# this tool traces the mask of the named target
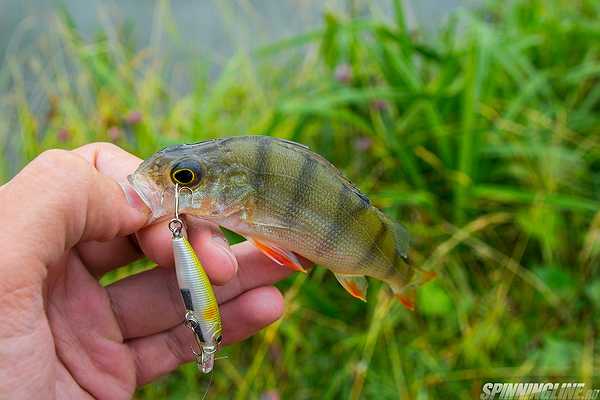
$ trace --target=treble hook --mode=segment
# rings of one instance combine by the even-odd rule
[[[197,345],[200,350],[200,354],[192,348],[192,351],[196,358],[196,363],[199,369],[204,373],[208,373],[213,369],[215,356],[214,356],[217,351],[217,346],[211,345],[207,345],[203,340],[199,323],[194,316],[192,312],[188,311],[185,316],[185,325],[193,331]]]

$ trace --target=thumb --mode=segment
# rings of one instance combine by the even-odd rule
[[[118,236],[128,235],[140,229],[148,219],[148,211],[139,199],[135,199],[130,203],[116,180],[102,173],[97,167],[97,161],[106,158],[109,153],[121,160],[129,160],[135,163],[136,158],[114,146],[97,144],[88,146],[85,151],[73,152],[61,150],[51,150],[43,153],[26,166],[16,177],[0,189],[0,220],[9,223],[10,229],[0,233],[3,250],[18,255],[33,255],[45,265],[49,265],[57,261],[69,249],[79,242],[91,240],[106,241]],[[122,171],[125,175],[130,171]]]

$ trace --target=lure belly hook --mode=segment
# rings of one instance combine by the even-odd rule
[[[184,188],[175,185],[175,217],[169,223],[169,228],[172,233],[172,243],[177,280],[186,310],[185,319],[185,324],[193,331],[199,348],[199,352],[192,350],[195,355],[198,368],[204,373],[209,373],[213,368],[215,354],[222,339],[222,325],[217,301],[207,275],[191,245],[184,235],[184,225],[179,216],[179,197]]]

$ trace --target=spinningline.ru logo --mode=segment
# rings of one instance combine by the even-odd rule
[[[591,400],[600,399],[600,389],[587,389],[584,383],[563,382],[555,383],[550,382],[524,383],[507,383],[487,382],[482,387],[482,391],[480,395],[480,400],[492,400],[496,399],[505,400],[511,399],[520,400],[531,400],[535,399],[544,400]]]

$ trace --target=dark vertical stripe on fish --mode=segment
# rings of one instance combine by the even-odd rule
[[[254,178],[252,183],[258,195],[255,201],[261,201],[264,197],[266,182],[266,174],[268,170],[269,153],[270,149],[269,149],[271,141],[269,137],[259,137],[256,148],[255,163],[254,172],[255,170]]]
[[[368,266],[376,259],[378,251],[381,251],[380,243],[382,243],[385,238],[385,236],[388,231],[386,224],[382,222],[377,233],[373,239],[369,247],[359,262],[358,265],[364,268],[364,267]]]
[[[356,219],[369,208],[369,203],[358,197],[352,197],[356,194],[345,185],[342,185],[338,195],[337,207],[336,214],[333,220],[330,224],[324,240],[320,247],[317,250],[317,254],[321,256],[335,250],[340,241],[344,239],[348,230]],[[352,201],[358,198],[358,203]]]
[[[293,226],[294,220],[303,209],[309,207],[310,193],[307,189],[312,181],[315,179],[317,171],[317,163],[314,158],[309,155],[304,155],[302,164],[299,175],[296,181],[290,202],[287,204],[283,220],[284,226]]]

